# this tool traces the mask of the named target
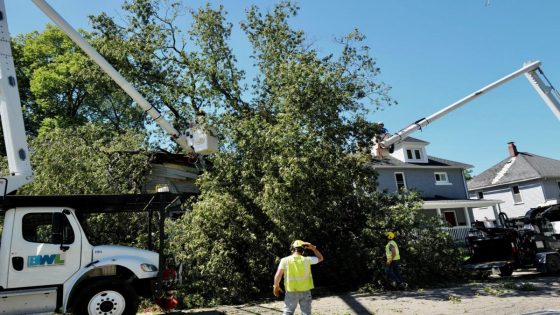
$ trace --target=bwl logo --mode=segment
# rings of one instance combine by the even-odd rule
[[[28,267],[40,267],[45,266],[64,265],[65,261],[63,259],[60,254],[55,254],[51,255],[46,255],[28,256]]]

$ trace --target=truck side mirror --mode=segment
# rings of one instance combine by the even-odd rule
[[[65,209],[62,213],[53,213],[52,238],[52,244],[60,244],[60,249],[63,251],[69,250],[70,246],[64,244],[73,242],[73,234],[70,241],[68,230],[72,226],[70,226],[67,218],[65,217],[71,212]]]

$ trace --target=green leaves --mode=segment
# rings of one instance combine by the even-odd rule
[[[125,13],[117,20],[103,14],[91,18],[94,31],[83,35],[181,131],[197,113],[206,112],[205,122],[218,128],[222,143],[221,151],[208,160],[209,167],[196,182],[201,193],[180,221],[167,221],[171,254],[184,263],[185,291],[197,298],[185,299],[187,303],[226,303],[243,302],[270,291],[270,284],[280,258],[289,254],[289,244],[297,238],[316,244],[327,259],[313,270],[316,285],[354,286],[370,280],[381,267],[374,262],[384,251],[386,229],[396,230],[406,264],[409,283],[428,280],[455,269],[454,250],[446,234],[439,232],[437,224],[418,220],[419,199],[415,194],[385,195],[377,191],[376,174],[370,166],[369,145],[378,127],[366,119],[371,112],[397,103],[389,96],[389,88],[377,79],[380,70],[363,42],[366,37],[357,30],[337,40],[340,49],[322,56],[321,49],[309,43],[305,33],[289,24],[300,8],[288,1],[278,3],[267,13],[255,6],[248,9],[246,19],[239,24],[252,49],[253,68],[246,72],[239,66],[230,42],[234,28],[223,7],[206,6],[188,11],[181,1],[127,0],[123,7]],[[18,72],[27,121],[30,125],[32,158],[37,180],[21,192],[32,194],[65,194],[138,192],[149,166],[147,155],[135,151],[150,146],[166,146],[148,122],[149,144],[145,141],[143,114],[132,108],[128,98],[56,29],[49,26],[45,32],[28,34],[15,39],[15,52],[22,70]],[[122,218],[93,217],[93,221],[120,226],[125,222]],[[135,235],[122,241],[136,243],[139,238]],[[100,229],[99,234],[112,237],[110,231]],[[140,226],[143,218],[134,218],[134,224]]]
[[[30,141],[31,159],[35,175],[34,181],[22,188],[20,193],[40,195],[45,194],[90,194],[113,193],[130,193],[139,192],[142,184],[149,169],[149,155],[138,152],[143,146],[143,135],[130,131],[121,135],[107,131],[103,128],[92,124],[88,124],[74,129],[54,127],[44,131],[37,137]]]
[[[129,98],[88,57],[64,34],[57,28],[49,24],[43,33],[34,32],[16,37],[13,42],[17,72],[28,132],[32,135],[37,135],[46,125],[53,124],[62,127],[76,126],[89,122],[94,122],[114,130],[122,130],[128,128],[142,128],[143,116],[137,109],[133,107]],[[89,34],[84,32],[85,37],[89,38],[95,47],[98,41]]]

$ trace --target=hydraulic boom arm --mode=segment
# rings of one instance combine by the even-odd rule
[[[20,98],[17,86],[16,73],[11,49],[9,32],[5,9],[4,1],[0,0],[0,106],[0,113],[10,175],[0,178],[0,193],[2,196],[14,191],[23,185],[32,181],[33,175],[29,157],[29,151],[27,143]]]
[[[2,196],[13,192],[23,185],[32,181],[33,175],[31,164],[29,158],[29,149],[27,143],[20,98],[17,86],[15,68],[11,48],[4,0],[0,0],[0,112],[10,175],[0,178],[0,192]],[[193,152],[204,155],[213,153],[217,151],[217,138],[211,134],[211,130],[206,130],[190,128],[186,133],[180,133],[123,77],[52,8],[43,0],[32,0],[36,5],[48,16],[95,62],[147,113],[151,116],[158,125],[169,134],[186,153]]]
[[[540,68],[541,61],[527,62],[522,68],[484,87],[435,113],[427,117],[420,119],[380,142],[375,144],[372,154],[377,157],[379,154],[384,155],[387,147],[388,149],[391,145],[401,141],[416,131],[439,119],[440,118],[491,90],[525,73],[525,75],[555,115],[560,121],[560,95],[547,80]]]
[[[158,110],[154,107],[116,70],[74,29],[44,0],[32,0],[35,4],[95,62],[147,113],[151,116],[156,123],[171,136],[180,147],[187,153],[196,151],[193,144],[193,134],[192,130],[184,134],[176,130],[161,114]],[[214,152],[205,152],[201,154],[209,154]]]

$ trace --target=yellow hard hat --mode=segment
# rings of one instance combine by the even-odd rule
[[[300,240],[295,240],[292,244],[292,248],[302,247],[303,249],[304,245],[304,241]]]
[[[395,233],[391,231],[388,231],[384,234],[386,235],[388,239],[394,239],[395,235]]]

